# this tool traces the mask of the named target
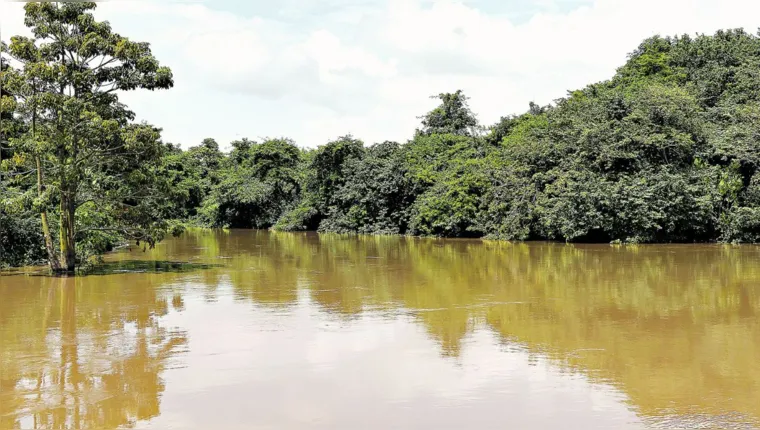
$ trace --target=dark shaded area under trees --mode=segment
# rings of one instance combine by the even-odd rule
[[[267,228],[288,231],[318,230],[324,232],[469,237],[511,240],[553,240],[577,242],[757,242],[760,237],[760,44],[760,38],[742,30],[726,30],[711,36],[653,37],[643,42],[611,79],[571,92],[548,107],[531,103],[526,113],[504,117],[492,127],[481,127],[462,92],[439,94],[440,106],[421,117],[421,126],[406,143],[384,142],[368,146],[351,136],[341,137],[315,149],[303,149],[287,138],[233,141],[230,153],[224,153],[212,138],[186,150],[158,141],[156,129],[132,123],[115,99],[93,101],[78,108],[90,110],[131,133],[120,138],[149,149],[150,157],[119,171],[108,162],[77,178],[89,187],[104,187],[114,196],[105,206],[116,207],[127,198],[138,210],[125,220],[112,211],[105,214],[83,208],[79,223],[104,227],[127,220],[154,243],[168,230],[172,220],[208,227]],[[0,264],[17,265],[45,259],[45,249],[39,214],[44,207],[53,219],[60,220],[60,196],[36,196],[34,179],[20,180],[21,173],[35,167],[20,162],[45,151],[28,147],[30,113],[14,92],[3,89],[3,135],[3,148],[3,183],[0,200]],[[136,238],[116,230],[111,237],[76,235],[77,247],[97,255],[121,240]],[[171,76],[161,78],[156,60],[146,56],[153,69],[134,87],[170,87]],[[111,174],[132,176],[132,183],[121,185],[108,180]],[[154,194],[134,196],[134,189],[148,185]],[[151,55],[135,47],[132,55]],[[13,193],[30,194],[19,200]]]

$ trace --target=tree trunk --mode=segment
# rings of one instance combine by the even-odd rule
[[[48,259],[49,266],[53,272],[60,272],[60,263],[54,247],[48,218],[47,210],[43,208],[40,214],[44,240]],[[38,197],[42,197],[44,190],[44,177],[42,169],[42,164],[39,155],[35,155],[35,160],[37,172],[37,185]],[[36,140],[36,120],[37,114],[35,102],[32,120],[32,137]]]
[[[53,243],[47,212],[44,208],[41,212],[41,221],[44,240],[48,258],[48,263],[52,271],[59,272],[61,268]],[[41,163],[39,157],[35,157],[37,172],[37,186],[38,196],[42,197],[43,191],[43,176]]]
[[[75,237],[74,219],[75,217],[75,207],[70,190],[66,190],[61,192],[60,212],[61,210],[60,227],[60,250],[61,254],[60,267],[59,272],[74,273],[76,262]]]

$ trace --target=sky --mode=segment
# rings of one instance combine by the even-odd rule
[[[760,26],[760,2],[753,0],[262,0],[202,0],[194,1],[100,1],[95,17],[109,21],[117,32],[133,40],[150,42],[156,58],[174,72],[175,87],[168,91],[131,91],[120,97],[143,119],[163,129],[163,140],[190,147],[211,136],[224,148],[231,141],[245,137],[256,141],[269,137],[289,137],[302,147],[315,147],[348,133],[368,144],[390,140],[404,142],[412,136],[421,116],[438,104],[429,96],[461,89],[470,97],[470,105],[482,124],[491,125],[503,116],[526,111],[530,101],[544,105],[590,83],[608,79],[643,39],[656,35],[711,33],[719,29],[742,27],[755,34]],[[4,41],[14,34],[28,34],[23,24],[23,3],[0,0],[0,28]]]

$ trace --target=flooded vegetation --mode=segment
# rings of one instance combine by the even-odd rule
[[[327,235],[249,231],[194,230],[145,252],[135,249],[107,256],[109,272],[73,278],[15,275],[0,278],[0,428],[165,428],[169,427],[214,428],[408,428],[500,428],[507,424],[523,428],[754,428],[760,425],[760,248],[753,246],[701,245],[570,245]]]

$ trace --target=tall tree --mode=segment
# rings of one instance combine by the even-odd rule
[[[6,74],[6,87],[18,101],[18,115],[28,123],[30,129],[22,137],[9,140],[19,163],[26,163],[36,177],[36,205],[39,209],[50,268],[56,272],[73,272],[77,263],[76,236],[94,230],[115,232],[125,237],[152,245],[165,234],[168,225],[156,215],[156,199],[162,195],[157,174],[157,164],[165,147],[159,142],[159,130],[147,124],[134,124],[135,114],[118,100],[118,92],[139,89],[164,89],[174,86],[171,70],[160,66],[147,43],[134,42],[112,31],[109,22],[97,22],[91,12],[97,7],[95,2],[42,2],[25,4],[25,24],[32,30],[33,38],[15,36],[4,50],[16,68]],[[59,248],[54,247],[49,215],[57,207]],[[79,216],[95,212],[99,216],[87,216],[98,225],[84,226],[77,222]]]
[[[437,107],[420,118],[422,121],[423,128],[418,132],[425,135],[438,134],[452,134],[468,136],[473,136],[477,134],[478,128],[478,122],[476,117],[467,104],[468,98],[460,89],[453,93],[442,93],[436,96],[431,96],[432,99],[441,99],[441,104]]]

